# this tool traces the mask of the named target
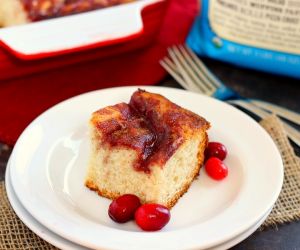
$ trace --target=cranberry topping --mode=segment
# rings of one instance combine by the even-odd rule
[[[25,9],[28,13],[30,20],[35,21],[56,17],[64,16],[88,11],[102,8],[119,4],[123,2],[129,2],[129,0],[21,0]]]
[[[137,152],[138,157],[133,167],[139,171],[150,172],[150,166],[153,164],[163,166],[166,162],[176,151],[184,141],[187,133],[193,133],[193,131],[205,127],[206,130],[209,126],[209,123],[199,116],[174,104],[162,96],[157,94],[152,94],[138,89],[132,96],[129,104],[122,103],[109,107],[112,113],[121,114],[117,117],[113,117],[95,124],[103,135],[102,140],[105,144],[114,147],[127,147],[133,149]],[[110,111],[103,109],[96,112],[102,115]]]

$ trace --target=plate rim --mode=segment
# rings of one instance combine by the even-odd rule
[[[11,206],[14,211],[20,220],[32,231],[42,239],[56,247],[67,250],[73,250],[75,246],[77,250],[89,250],[89,249],[79,245],[64,238],[58,235],[54,232],[47,228],[36,220],[24,207],[19,200],[15,192],[11,182],[10,169],[10,165],[9,160],[6,167],[5,176],[5,186],[8,199]],[[71,246],[64,244],[66,243],[71,243]],[[53,241],[53,238],[57,239]]]

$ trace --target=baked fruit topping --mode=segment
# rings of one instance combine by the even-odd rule
[[[47,19],[52,18],[65,16],[73,14],[80,13],[103,8],[121,4],[136,1],[134,0],[0,0],[0,28],[15,25],[28,23]]]

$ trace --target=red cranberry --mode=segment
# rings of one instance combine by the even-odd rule
[[[156,231],[161,229],[169,222],[170,218],[170,212],[167,207],[163,206],[164,205],[157,204],[151,203],[153,204],[145,204],[138,208],[135,214],[135,218],[136,222],[141,229],[145,231]]]
[[[225,178],[228,174],[228,168],[219,158],[215,157],[212,157],[208,159],[205,164],[205,169],[208,175],[212,178],[216,180],[221,180]]]
[[[212,157],[216,157],[220,159],[220,160],[224,160],[225,159],[227,155],[227,151],[226,147],[222,144],[218,142],[209,142],[207,147],[205,151],[205,156],[206,160]]]
[[[141,206],[140,200],[137,196],[130,194],[126,194],[119,197],[113,201],[112,202],[109,207],[108,213],[110,218],[116,222],[120,223],[124,223],[134,218],[135,211]]]

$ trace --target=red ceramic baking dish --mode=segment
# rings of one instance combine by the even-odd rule
[[[144,47],[151,42],[159,30],[166,9],[167,1],[159,0],[140,0],[128,3],[106,8],[68,16],[61,17],[15,26],[0,28],[0,80],[8,79],[33,73],[46,69],[75,63],[79,61],[92,60],[101,57],[108,57],[124,51],[128,51]]]

